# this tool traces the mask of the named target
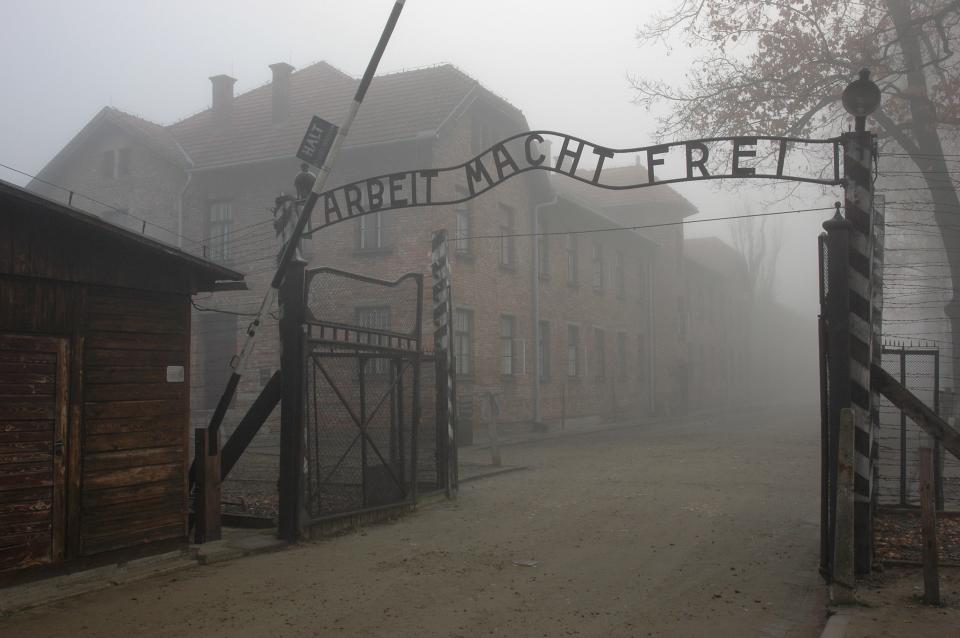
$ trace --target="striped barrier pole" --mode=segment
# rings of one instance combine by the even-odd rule
[[[854,521],[856,573],[869,573],[872,565],[872,515],[874,432],[870,374],[875,345],[874,336],[874,288],[872,279],[874,274],[873,195],[874,136],[870,132],[858,131],[843,134],[845,194],[845,218],[850,225],[847,273],[849,293],[849,352],[850,402],[855,418],[854,488],[855,492]]]
[[[436,387],[440,396],[441,408],[437,426],[446,432],[445,450],[444,459],[446,468],[445,487],[447,496],[451,498],[456,495],[457,485],[457,457],[455,421],[455,387],[451,333],[452,319],[452,303],[447,234],[445,229],[434,231],[431,241],[431,270],[434,282],[432,289],[433,297],[433,313],[435,348],[437,367]]]

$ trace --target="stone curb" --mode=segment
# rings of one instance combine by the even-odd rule
[[[184,551],[174,551],[124,562],[45,579],[0,590],[0,616],[48,604],[76,596],[179,571],[197,565],[195,561]]]
[[[820,638],[843,638],[845,635],[852,616],[852,612],[846,611],[842,611],[831,614],[828,618],[827,622],[821,634]]]

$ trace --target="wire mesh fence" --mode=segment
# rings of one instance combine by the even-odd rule
[[[879,453],[877,468],[877,502],[881,505],[920,507],[919,452],[921,444],[926,438],[926,433],[883,396],[878,407],[880,420]],[[882,366],[923,402],[949,421],[955,420],[953,397],[941,389],[939,351],[935,349],[886,346],[883,350]],[[960,512],[960,462],[937,445],[935,464],[937,508]]]

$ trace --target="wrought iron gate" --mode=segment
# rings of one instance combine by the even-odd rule
[[[358,513],[385,506],[414,502],[418,492],[440,488],[436,462],[437,432],[421,431],[422,377],[422,274],[410,273],[392,283],[328,268],[307,269],[305,280],[305,389],[306,461],[305,510],[312,520]]]

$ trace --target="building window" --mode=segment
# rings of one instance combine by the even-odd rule
[[[604,285],[603,256],[602,253],[602,245],[598,242],[593,242],[592,247],[592,284],[595,289],[603,289]]]
[[[500,372],[505,375],[514,375],[518,373],[517,364],[516,322],[515,317],[505,315],[500,317]]]
[[[566,234],[566,255],[567,277],[567,282],[572,285],[578,284],[578,265],[577,242],[577,236],[572,234]]]
[[[548,232],[547,225],[542,221],[539,222],[539,234],[536,239],[539,274],[540,278],[545,279],[549,279],[549,253]]]
[[[454,205],[455,218],[454,241],[455,251],[458,256],[470,256],[472,253],[472,219],[470,206],[468,200]],[[469,194],[463,189],[456,186],[456,199],[467,198]]]
[[[390,306],[372,306],[370,307],[357,307],[354,312],[356,326],[377,330],[390,330]],[[364,373],[369,374],[388,374],[390,362],[388,358],[371,358],[366,361]],[[376,340],[368,337],[366,340],[362,339],[363,343],[377,344]]]
[[[453,315],[453,350],[456,374],[467,375],[472,374],[473,311],[461,309],[455,309]]]
[[[597,378],[602,380],[605,376],[605,330],[598,328],[594,328],[594,341],[595,363],[596,363],[595,372]]]
[[[116,179],[130,174],[130,148],[121,148],[104,151],[101,162],[101,176],[106,179]]]
[[[628,373],[628,358],[627,335],[623,331],[617,334],[617,353],[618,364],[617,377],[621,380],[626,380]]]
[[[231,238],[234,222],[233,201],[214,201],[209,204],[208,213],[207,236],[207,258],[217,261],[228,262],[231,256]]]
[[[504,268],[511,269],[515,269],[515,213],[513,209],[507,206],[501,204],[499,211],[499,222],[498,231],[500,236],[499,259],[499,265]]]
[[[579,327],[574,325],[568,325],[568,332],[567,355],[567,373],[569,377],[575,377],[579,376],[581,369],[580,352],[581,354],[580,333]]]
[[[614,274],[614,279],[617,295],[618,297],[623,298],[625,295],[625,283],[624,260],[623,252],[617,251],[615,255]]]
[[[357,248],[362,251],[374,251],[386,249],[390,246],[390,241],[387,223],[387,219],[382,212],[376,212],[361,216],[358,221]]]
[[[551,359],[550,354],[550,323],[547,321],[539,321],[539,328],[538,359],[538,370],[539,378],[542,382],[546,382],[550,380],[550,363]]]

